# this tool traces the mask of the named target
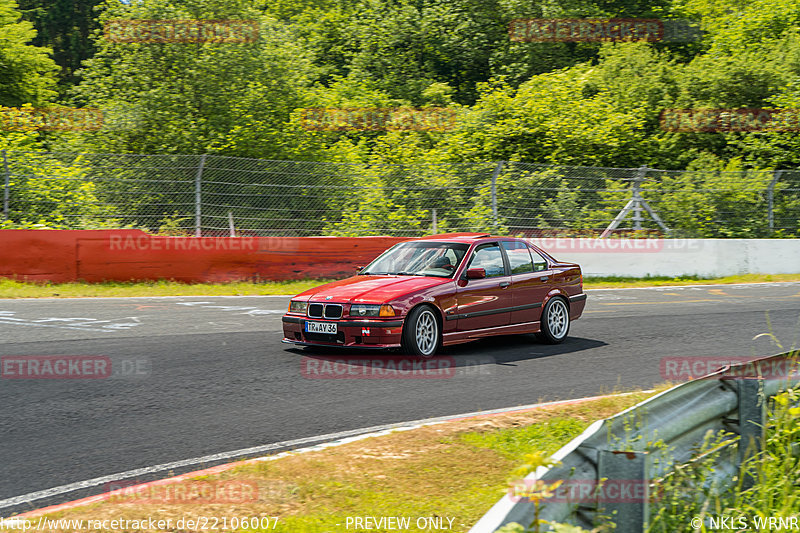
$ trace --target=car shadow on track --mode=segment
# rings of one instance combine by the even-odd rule
[[[578,337],[570,337],[561,344],[550,345],[539,342],[533,335],[510,335],[488,338],[442,348],[434,358],[426,360],[406,355],[398,350],[376,351],[355,350],[343,348],[310,347],[302,348],[297,347],[287,348],[288,352],[303,356],[305,364],[304,368],[357,376],[365,368],[399,369],[397,371],[409,371],[420,368],[452,368],[512,364],[518,361],[544,358],[587,350],[608,345],[603,341]]]
[[[563,343],[554,345],[542,343],[536,339],[534,335],[510,335],[487,338],[443,348],[440,352],[441,355],[450,355],[458,359],[463,357],[482,356],[491,356],[499,364],[517,361],[543,358],[592,349],[609,345],[603,341],[578,337],[569,337]]]

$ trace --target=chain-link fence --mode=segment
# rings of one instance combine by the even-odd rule
[[[3,227],[46,227],[82,229],[132,227],[165,234],[295,236],[338,235],[391,235],[412,236],[451,231],[481,231],[530,236],[595,236],[638,230],[646,234],[679,237],[800,237],[800,171],[686,171],[558,166],[512,162],[469,163],[359,164],[262,160],[209,155],[154,155],[55,153],[0,151],[0,177],[3,181]]]

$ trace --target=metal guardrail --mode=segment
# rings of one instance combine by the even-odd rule
[[[525,478],[526,485],[538,480],[546,484],[564,480],[590,480],[594,483],[637,480],[645,481],[641,497],[631,501],[603,502],[602,513],[613,517],[619,531],[634,533],[643,532],[648,521],[651,484],[671,471],[674,466],[690,461],[697,452],[709,431],[716,433],[722,430],[739,435],[727,445],[727,452],[717,457],[715,478],[730,483],[747,454],[757,453],[764,438],[766,422],[766,399],[800,382],[797,366],[798,352],[789,352],[734,365],[729,365],[704,377],[676,386],[614,416],[594,423],[551,457],[558,463],[549,468],[542,467]],[[530,524],[535,518],[535,504],[525,498],[512,498],[509,493],[496,503],[471,529],[469,533],[490,533],[509,523]],[[563,498],[550,497],[539,502],[539,520],[576,525],[591,529],[601,507],[597,501],[572,503]],[[547,531],[547,525],[543,524],[540,531]],[[739,446],[743,440],[748,446]]]

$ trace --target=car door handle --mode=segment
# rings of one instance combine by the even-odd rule
[[[543,276],[539,278],[541,279],[539,280],[544,281],[548,281],[549,277],[547,276]]]
[[[501,282],[499,285],[500,288],[505,288],[511,285],[511,283],[509,282]]]

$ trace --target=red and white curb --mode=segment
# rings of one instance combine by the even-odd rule
[[[120,494],[129,495],[145,491],[151,487],[167,485],[192,479],[196,477],[218,474],[241,466],[279,459],[291,455],[316,451],[398,431],[405,431],[447,422],[487,417],[500,414],[511,414],[528,412],[546,407],[571,405],[610,397],[625,396],[634,393],[623,393],[550,402],[439,417],[370,427],[280,442],[195,458],[122,472],[0,500],[0,509],[33,502],[38,500],[117,481],[219,460],[264,453],[274,450],[290,448],[316,442],[317,444],[272,455],[227,463],[204,469],[193,471],[172,477],[131,486],[15,515],[11,519],[25,519],[105,501]]]

